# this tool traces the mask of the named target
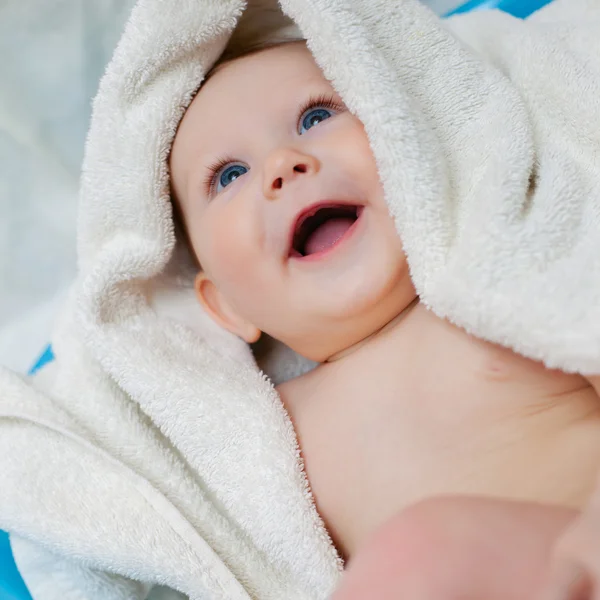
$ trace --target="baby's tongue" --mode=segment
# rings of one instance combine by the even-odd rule
[[[338,217],[327,220],[314,231],[309,237],[305,244],[304,254],[308,255],[323,251],[335,245],[338,241],[350,228],[354,224],[354,219],[350,217]]]

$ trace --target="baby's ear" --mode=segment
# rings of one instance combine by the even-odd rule
[[[248,343],[255,343],[261,337],[261,331],[255,326],[242,317],[229,303],[222,293],[204,271],[200,271],[195,278],[195,289],[197,298],[204,309],[217,324],[238,336]]]

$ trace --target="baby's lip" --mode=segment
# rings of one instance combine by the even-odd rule
[[[318,210],[325,208],[352,207],[357,209],[357,214],[359,217],[365,205],[355,201],[328,199],[316,202],[299,211],[293,219],[289,229],[287,250],[286,257],[290,257],[298,255],[297,251],[294,247],[294,242],[296,234],[304,222],[310,217],[316,214]]]

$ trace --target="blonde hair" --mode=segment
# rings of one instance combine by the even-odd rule
[[[284,14],[275,3],[265,0],[254,3],[244,11],[222,54],[207,74],[205,80],[209,77],[224,64],[251,54],[290,43],[306,41],[301,31],[291,18]]]

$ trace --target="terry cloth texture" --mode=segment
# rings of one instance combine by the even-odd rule
[[[160,585],[195,600],[315,600],[327,598],[339,579],[342,565],[314,505],[303,468],[294,429],[271,382],[294,376],[311,365],[277,347],[263,373],[248,346],[213,324],[193,299],[189,261],[176,242],[166,162],[178,123],[207,72],[223,52],[234,30],[242,35],[269,3],[237,0],[139,0],[96,97],[83,170],[79,230],[79,275],[52,341],[58,359],[43,381],[27,381],[5,370],[0,371],[0,527],[11,532],[17,561],[35,600],[142,600]],[[386,199],[407,253],[413,279],[422,301],[438,314],[476,335],[568,371],[600,374],[600,2],[596,0],[557,0],[525,22],[499,12],[480,12],[443,22],[416,0],[281,0],[266,21],[275,33],[296,23],[321,68],[349,107],[364,123],[378,164]]]

